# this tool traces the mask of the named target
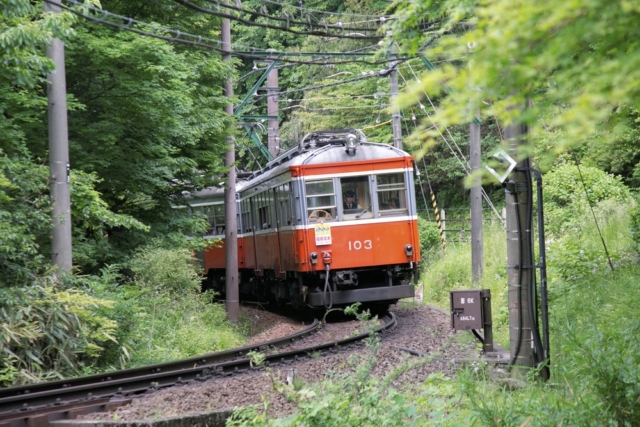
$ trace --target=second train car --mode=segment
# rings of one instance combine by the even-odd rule
[[[415,295],[412,279],[417,280],[420,257],[412,157],[407,153],[386,144],[369,142],[360,130],[315,132],[305,135],[299,144],[268,163],[264,169],[237,183],[237,250],[240,292],[258,299],[291,304],[297,308],[342,306],[357,302],[387,304]],[[193,195],[190,200],[190,208],[206,216],[210,225],[207,238],[220,240],[199,256],[207,276],[205,286],[225,295],[225,240],[224,193],[221,188],[211,187]]]

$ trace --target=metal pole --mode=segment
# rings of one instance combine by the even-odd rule
[[[72,255],[70,187],[70,173],[68,139],[65,66],[64,45],[60,39],[54,38],[46,50],[47,57],[51,59],[55,67],[54,71],[47,76],[49,151],[50,179],[50,190],[52,206],[52,262],[60,271],[70,271],[72,267]],[[46,12],[61,13],[61,0],[53,0],[44,6]]]
[[[226,260],[225,267],[226,271],[225,276],[226,306],[228,320],[234,323],[238,323],[239,317],[238,261],[237,256],[237,216],[236,193],[235,144],[234,136],[227,136],[228,149],[225,155],[225,165],[228,169],[228,177],[225,183],[225,254]],[[231,42],[230,19],[223,19],[221,26],[222,48],[224,52],[222,59],[226,61],[231,61]],[[233,97],[232,79],[228,79],[224,87],[226,97]],[[233,116],[233,106],[230,101],[224,110],[229,116]],[[224,2],[228,5],[228,0]]]
[[[530,206],[531,200],[531,182],[527,178],[525,169],[529,169],[529,159],[527,158],[518,163],[516,169],[512,172],[506,185],[506,206],[508,288],[508,297],[511,365],[531,367],[535,366],[531,317],[531,309],[528,298],[530,287],[534,285],[533,281],[534,265],[532,246],[531,226],[532,222]],[[517,158],[517,147],[524,143],[525,133],[521,124],[514,124],[505,128],[505,136],[509,145],[510,154],[513,158]],[[513,374],[517,376],[522,375],[522,371],[513,369]]]
[[[478,175],[474,180],[473,186],[470,191],[471,225],[472,274],[472,279],[473,283],[477,283],[482,279],[483,273],[483,223],[481,178]],[[478,172],[481,167],[480,123],[472,119],[470,126],[470,161],[471,173]],[[474,114],[478,119],[479,113]]]
[[[267,77],[267,88],[268,92],[267,103],[267,115],[276,117],[276,119],[268,119],[268,128],[267,132],[268,138],[268,149],[273,158],[277,157],[279,150],[279,121],[277,118],[279,115],[279,99],[277,93],[279,89],[278,74],[278,69],[274,66],[270,71]]]
[[[389,68],[391,69],[390,76],[390,87],[391,102],[392,104],[398,94],[398,79],[396,67],[397,66],[396,59],[396,48],[395,43],[392,43],[391,48],[389,64]],[[394,111],[392,117],[393,146],[398,149],[402,149],[401,116],[400,111]]]

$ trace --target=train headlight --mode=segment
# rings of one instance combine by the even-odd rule
[[[411,244],[407,244],[404,249],[405,249],[406,256],[409,257],[413,255],[413,246]]]
[[[347,154],[350,154],[355,155],[358,143],[358,139],[355,135],[351,134],[347,134],[345,142],[346,150]]]
[[[313,265],[317,264],[318,260],[318,254],[316,252],[312,252],[310,255],[310,260],[312,265]]]

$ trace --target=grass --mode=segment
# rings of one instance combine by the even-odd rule
[[[494,340],[504,346],[508,344],[507,276],[506,271],[506,241],[504,229],[497,225],[485,227],[484,238],[484,247],[491,250],[484,249],[484,272],[482,280],[476,284],[472,284],[471,269],[471,252],[468,244],[460,243],[448,244],[446,254],[437,248],[425,255],[425,269],[421,275],[421,282],[423,286],[425,303],[432,304],[445,310],[449,311],[449,291],[463,289],[491,289]]]
[[[634,243],[628,228],[627,208],[613,205],[599,208],[599,225],[615,267],[614,273],[609,267],[599,234],[591,218],[585,215],[573,221],[570,233],[549,237],[548,268],[550,306],[551,380],[542,382],[535,369],[516,387],[508,377],[497,381],[491,367],[480,363],[466,366],[458,372],[457,378],[447,378],[442,373],[433,374],[425,381],[397,394],[383,381],[362,377],[353,388],[353,378],[338,378],[315,387],[301,389],[297,400],[300,410],[297,415],[281,420],[271,420],[264,413],[234,420],[236,426],[267,425],[289,426],[364,425],[375,417],[376,425],[447,426],[589,426],[640,427],[640,316],[637,311],[640,306],[640,270]],[[503,345],[508,343],[506,255],[506,236],[502,227],[485,228],[485,276],[477,286],[471,284],[470,247],[461,244],[449,245],[446,255],[438,251],[426,255],[422,277],[425,301],[448,310],[450,289],[491,288],[495,338]],[[356,418],[345,417],[344,413],[358,413]],[[412,306],[414,301],[402,301],[403,306]],[[375,412],[367,403],[375,401]]]

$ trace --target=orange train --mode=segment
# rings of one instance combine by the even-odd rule
[[[415,296],[411,279],[417,280],[420,257],[413,173],[413,158],[405,152],[385,144],[368,142],[361,130],[317,132],[307,134],[298,145],[273,160],[249,179],[237,183],[237,208],[239,289],[241,293],[258,299],[292,304],[296,307],[328,307],[356,302],[390,304],[400,299]],[[210,226],[207,238],[220,239],[220,243],[198,254],[207,275],[205,287],[214,289],[224,295],[225,277],[225,242],[224,191],[213,187],[197,193],[190,199],[190,208],[207,216]]]

